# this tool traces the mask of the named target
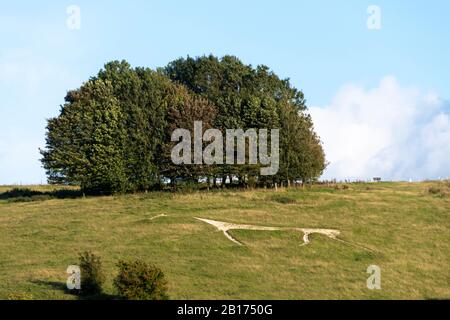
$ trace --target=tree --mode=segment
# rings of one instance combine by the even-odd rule
[[[325,159],[325,155],[319,138],[313,129],[313,125],[311,117],[303,112],[298,110],[291,105],[285,105],[280,109],[281,119],[281,139],[280,143],[281,147],[280,168],[278,181],[285,181],[289,184],[293,180],[299,179],[304,183],[313,180],[321,175],[326,166]]]
[[[324,169],[325,161],[322,147],[319,139],[314,132],[311,119],[307,112],[306,102],[302,92],[291,86],[289,79],[281,79],[266,66],[262,65],[254,68],[250,65],[243,64],[238,58],[231,56],[226,56],[220,59],[211,55],[195,58],[180,58],[168,64],[164,71],[166,75],[176,82],[185,85],[193,92],[212,102],[217,108],[217,116],[213,125],[224,133],[226,129],[239,128],[246,130],[252,128],[259,129],[263,128],[272,129],[279,128],[281,132],[280,149],[284,150],[280,163],[280,172],[274,177],[261,177],[258,173],[259,165],[223,165],[219,169],[223,177],[233,175],[241,177],[241,183],[250,178],[266,183],[289,181],[296,178],[313,179],[318,177]]]
[[[42,161],[51,183],[68,183],[81,185],[82,189],[92,193],[103,192],[114,192],[126,190],[127,180],[123,150],[125,139],[125,133],[122,123],[123,116],[117,100],[114,96],[111,83],[103,80],[90,80],[79,89],[68,93],[65,105],[61,107],[61,116],[49,120],[47,128],[47,149],[40,152],[44,155]]]
[[[211,55],[195,58],[179,59],[156,71],[146,68],[133,68],[125,61],[112,61],[78,89],[68,92],[59,116],[48,120],[46,143],[46,149],[41,151],[43,164],[50,183],[78,184],[85,192],[104,193],[143,191],[162,187],[161,183],[165,178],[189,180],[197,182],[199,177],[222,178],[237,177],[241,186],[253,181],[260,184],[270,184],[300,179],[304,182],[316,179],[325,169],[325,157],[319,138],[314,131],[312,120],[308,113],[303,93],[291,85],[288,79],[281,79],[266,66],[262,65],[255,68],[242,62],[234,56],[226,56],[220,59]],[[227,129],[280,129],[280,170],[275,176],[260,176],[260,164],[236,165],[232,164],[214,165],[183,164],[175,165],[171,160],[171,153],[176,141],[172,141],[172,134],[175,129],[184,128],[193,136],[193,125],[195,121],[203,121],[202,135],[208,128],[217,128],[224,137]],[[226,157],[225,151],[222,156],[218,153],[213,156]]]
[[[190,93],[185,86],[177,85],[173,87],[167,114],[167,125],[165,131],[165,137],[161,157],[158,162],[159,163],[160,173],[164,176],[169,178],[173,182],[179,177],[183,177],[197,182],[199,177],[204,177],[211,176],[214,171],[215,166],[188,164],[177,165],[172,162],[171,155],[173,148],[178,142],[172,140],[172,133],[177,129],[185,129],[189,131],[190,137],[194,137],[194,121],[202,121],[202,136],[207,129],[211,129],[217,113],[216,107],[207,100]],[[190,158],[194,160],[194,152],[193,139],[191,139],[191,151]]]
[[[118,101],[123,114],[127,140],[124,150],[126,157],[126,172],[130,182],[129,191],[148,190],[158,185],[161,179],[157,157],[162,151],[162,147],[165,136],[165,128],[167,124],[167,110],[171,100],[170,95],[174,94],[174,86],[169,79],[160,73],[147,68],[140,68],[132,69],[126,61],[114,61],[106,64],[104,69],[100,71],[97,77],[112,82],[114,94]]]
[[[159,72],[143,68],[132,69],[127,62],[112,61],[94,77],[77,90],[69,92],[64,105],[59,116],[49,120],[47,128],[47,140],[46,149],[41,151],[43,157],[42,161],[47,171],[50,183],[79,184],[85,192],[94,193],[131,192],[157,188],[163,178],[169,176],[194,177],[204,173],[205,167],[176,167],[168,161],[167,150],[171,144],[170,133],[176,127],[190,128],[195,120],[203,121],[206,129],[211,126],[216,114],[215,107],[208,101],[191,93],[183,86],[174,84],[166,76]]]

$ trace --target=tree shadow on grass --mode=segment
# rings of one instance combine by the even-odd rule
[[[53,281],[39,280],[32,280],[31,283],[46,287],[63,292],[66,294],[71,295],[76,298],[80,300],[122,300],[121,296],[104,293],[93,295],[84,295],[78,290],[69,290],[64,282]]]
[[[10,202],[22,202],[41,201],[55,199],[73,199],[82,197],[83,193],[79,190],[75,190],[63,189],[43,192],[41,191],[32,190],[28,188],[16,188],[0,193],[0,200],[7,200]]]

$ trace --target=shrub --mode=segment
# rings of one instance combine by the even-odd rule
[[[80,254],[79,259],[80,259],[79,263],[81,275],[81,289],[80,293],[83,295],[100,295],[102,292],[102,286],[105,280],[105,276],[103,272],[101,258],[90,252],[87,251],[82,254]]]
[[[132,262],[120,261],[117,265],[119,269],[119,273],[114,281],[114,285],[120,295],[129,300],[163,300],[168,299],[167,290],[167,282],[163,272],[157,267],[153,265],[149,265],[140,260],[137,260]]]

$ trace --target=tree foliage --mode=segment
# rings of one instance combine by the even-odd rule
[[[298,178],[304,182],[318,178],[325,168],[325,158],[319,137],[314,132],[312,120],[308,113],[303,93],[292,86],[288,79],[281,79],[265,66],[244,65],[237,57],[227,56],[220,59],[211,55],[195,58],[178,59],[156,71],[146,68],[133,68],[125,61],[114,61],[106,64],[102,70],[78,89],[68,92],[58,117],[50,119],[47,126],[46,149],[41,151],[43,165],[47,172],[49,183],[79,184],[85,192],[100,193],[127,192],[158,188],[165,179],[169,178],[173,182],[178,179],[197,181],[201,177],[217,178],[238,177],[240,184],[247,184],[251,181],[261,184],[291,181]],[[276,176],[260,177],[257,165],[174,165],[170,159],[170,151],[175,143],[171,141],[171,134],[175,128],[185,128],[192,133],[194,121],[203,121],[203,129],[216,128],[222,131],[239,128],[246,130],[252,128],[280,129],[280,170]]]
[[[266,66],[262,65],[255,68],[244,64],[234,56],[226,56],[220,59],[210,55],[197,58],[183,58],[173,61],[165,68],[165,72],[173,81],[185,85],[193,92],[202,96],[212,102],[217,108],[218,113],[214,123],[215,127],[224,130],[228,128],[280,128],[280,143],[281,153],[279,174],[273,177],[258,177],[262,180],[270,182],[279,182],[300,179],[304,182],[314,179],[321,175],[325,167],[325,158],[319,137],[314,133],[312,119],[307,112],[306,103],[303,93],[292,86],[288,79],[281,79]],[[222,175],[258,176],[257,166],[221,166]]]

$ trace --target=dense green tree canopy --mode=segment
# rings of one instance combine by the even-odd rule
[[[279,78],[265,66],[259,66],[255,69],[232,56],[226,56],[220,59],[211,55],[197,58],[178,59],[170,63],[164,70],[168,77],[177,83],[185,85],[193,92],[202,96],[212,102],[217,108],[218,114],[214,122],[214,126],[223,130],[227,128],[280,128],[280,145],[281,149],[280,170],[278,175],[269,179],[278,182],[299,179],[306,181],[316,178],[321,175],[325,167],[325,158],[319,137],[314,133],[312,119],[307,112],[303,93],[292,86],[288,80]],[[222,166],[225,174],[231,173],[240,175],[257,174],[255,169],[248,166],[238,166],[232,167]]]
[[[159,187],[164,179],[197,181],[203,177],[214,178],[237,177],[241,186],[251,182],[270,184],[300,179],[304,182],[317,178],[325,169],[325,157],[319,138],[314,132],[312,120],[308,114],[303,93],[292,86],[289,81],[278,77],[265,66],[254,67],[243,64],[237,57],[227,56],[220,59],[211,55],[195,58],[179,59],[156,71],[146,68],[132,68],[127,62],[112,61],[78,89],[68,92],[58,117],[49,120],[47,128],[46,149],[41,151],[43,156],[42,161],[50,183],[78,184],[87,192],[105,193],[147,190]],[[257,165],[176,165],[171,162],[170,151],[175,143],[171,141],[171,134],[175,128],[184,128],[192,132],[194,121],[203,121],[203,129],[216,128],[223,132],[227,129],[280,129],[280,168],[277,175],[261,177]]]

